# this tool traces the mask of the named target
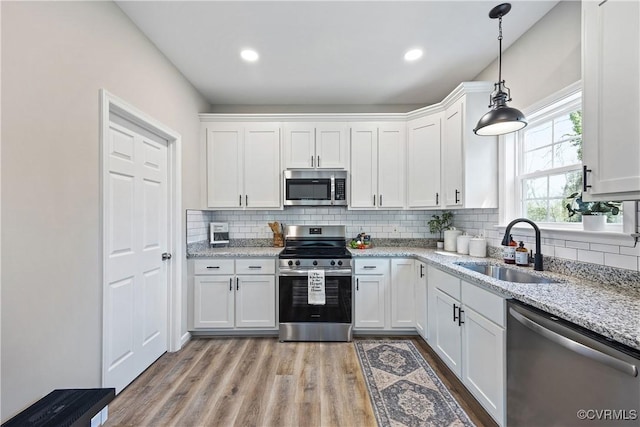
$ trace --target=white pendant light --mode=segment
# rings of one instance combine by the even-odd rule
[[[503,3],[493,8],[489,13],[489,17],[493,19],[499,19],[499,71],[498,82],[494,84],[494,90],[490,96],[490,111],[481,117],[474,131],[475,135],[490,136],[500,135],[517,131],[525,127],[527,123],[523,113],[519,110],[512,107],[508,107],[506,103],[511,101],[510,89],[505,86],[505,82],[502,78],[501,70],[502,60],[502,17],[510,11],[511,7],[511,3]]]

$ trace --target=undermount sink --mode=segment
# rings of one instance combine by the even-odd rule
[[[479,263],[456,263],[460,266],[500,280],[519,283],[554,283],[554,281],[547,278],[534,275],[524,271],[514,269],[491,264]]]

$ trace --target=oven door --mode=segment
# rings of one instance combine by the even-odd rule
[[[322,305],[313,305],[308,303],[308,272],[306,270],[293,272],[281,272],[279,278],[279,323],[311,323],[316,322],[352,324],[352,277],[350,271],[332,275],[331,271],[325,270],[325,285],[326,303]]]

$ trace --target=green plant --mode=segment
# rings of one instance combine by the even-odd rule
[[[567,200],[574,200],[571,202],[566,204],[566,208],[569,213],[569,218],[579,213],[583,215],[601,215],[610,213],[612,215],[617,215],[621,209],[619,209],[620,203],[618,202],[604,202],[600,201],[594,202],[584,202],[582,199],[582,195],[580,192],[576,192],[567,197]]]
[[[443,231],[448,229],[452,226],[453,218],[453,213],[448,211],[444,211],[441,215],[433,215],[432,218],[428,222],[429,228],[431,233],[438,233],[440,237],[439,240],[443,241]]]

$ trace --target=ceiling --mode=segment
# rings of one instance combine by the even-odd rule
[[[212,105],[426,105],[438,102],[462,81],[472,80],[498,56],[498,22],[488,17],[489,10],[500,2],[494,1],[397,1],[119,1],[118,5]],[[559,2],[512,0],[512,10],[503,20],[504,49],[511,44]],[[260,55],[258,62],[248,63],[239,57],[243,48],[254,48]],[[417,47],[424,50],[424,56],[413,63],[403,60],[405,51]]]

